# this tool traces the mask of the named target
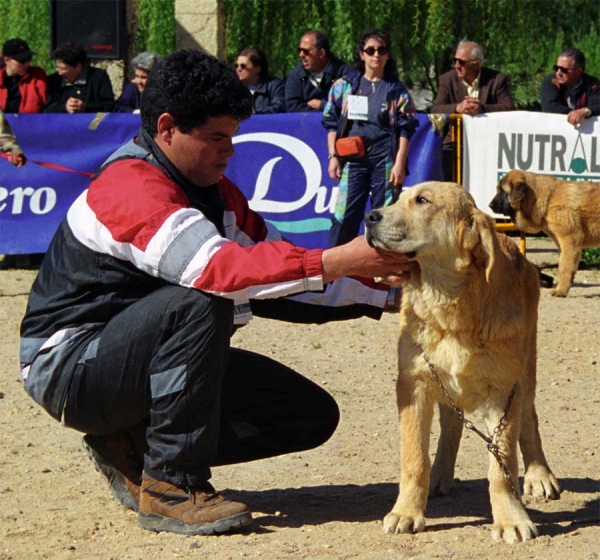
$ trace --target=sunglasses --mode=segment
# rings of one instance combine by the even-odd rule
[[[369,56],[374,56],[376,52],[377,53],[382,56],[384,56],[390,53],[390,48],[385,46],[381,46],[377,48],[376,48],[372,46],[366,48],[361,51],[365,53]]]
[[[237,68],[241,68],[243,70],[247,69],[248,67],[245,63],[237,64],[236,62],[235,66],[236,70]]]
[[[571,70],[574,70],[574,68],[570,69],[560,66],[554,64],[553,69],[555,72],[559,72],[559,71],[564,74],[568,74]]]
[[[311,52],[314,49],[310,49],[299,47],[298,47],[297,51],[299,55],[306,56],[308,56]],[[317,50],[316,48],[315,50]]]
[[[452,59],[452,63],[453,65],[457,64],[462,67],[471,62],[477,62],[474,60],[466,60],[454,57]]]

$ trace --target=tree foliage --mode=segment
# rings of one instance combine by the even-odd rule
[[[0,19],[0,45],[10,38],[21,38],[26,40],[31,50],[36,52],[33,60],[33,64],[44,67],[47,71],[54,71],[54,66],[50,54],[50,39],[49,0],[0,0],[0,8],[2,15]]]
[[[173,51],[175,47],[175,23],[174,0],[137,0],[135,26],[135,52],[151,51],[163,55],[165,55]]]
[[[384,27],[393,37],[393,48],[402,79],[410,87],[417,84],[435,92],[439,75],[450,68],[451,57],[459,40],[466,38],[480,43],[485,51],[486,65],[507,73],[512,81],[515,100],[520,108],[538,109],[541,80],[551,69],[559,52],[568,47],[576,46],[586,53],[588,74],[600,75],[600,3],[595,0],[298,0],[223,0],[226,35],[226,59],[232,63],[240,49],[256,45],[267,52],[272,73],[283,78],[298,61],[296,50],[300,36],[309,29],[320,29],[328,35],[335,54],[346,60],[351,60],[355,43],[360,34],[369,27]]]

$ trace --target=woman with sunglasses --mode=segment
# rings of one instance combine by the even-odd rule
[[[329,98],[324,110],[322,123],[327,132],[329,166],[328,171],[331,179],[339,179],[339,190],[329,236],[329,243],[331,247],[346,243],[358,235],[370,193],[371,197],[371,208],[379,208],[390,204],[395,201],[406,176],[409,141],[418,125],[412,100],[406,88],[398,78],[396,64],[391,55],[391,38],[386,31],[374,29],[364,33],[357,44],[354,63],[355,70],[336,81],[329,92]],[[366,150],[365,155],[352,161],[342,161],[336,151],[336,139],[355,136],[361,138]]]
[[[255,114],[278,113],[286,112],[284,87],[283,82],[279,79],[269,75],[269,71],[266,56],[263,51],[257,48],[248,48],[240,51],[237,57],[237,61],[235,67],[238,77],[248,88],[253,96],[253,111]]]

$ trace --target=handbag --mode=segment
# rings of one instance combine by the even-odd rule
[[[366,153],[365,145],[362,137],[358,136],[352,136],[337,139],[335,143],[336,153],[341,160],[348,161],[355,161],[361,159]]]

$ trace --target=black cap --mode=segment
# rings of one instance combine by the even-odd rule
[[[9,57],[21,62],[28,59],[31,59],[35,52],[30,50],[28,44],[23,40],[18,38],[14,38],[6,41],[3,46],[2,51],[2,56]]]

